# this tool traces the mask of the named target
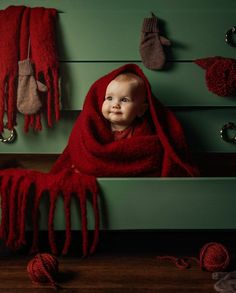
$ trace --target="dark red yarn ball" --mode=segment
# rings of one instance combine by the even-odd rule
[[[224,246],[220,243],[215,242],[211,242],[206,244],[202,247],[202,248],[200,252],[200,265],[201,269],[211,272],[221,271],[225,270],[228,266],[230,261],[230,258],[229,253],[225,246]]]
[[[52,286],[53,287],[58,287],[57,283],[56,283],[55,279],[57,275],[59,267],[59,263],[56,257],[50,254],[46,253],[41,253],[43,254],[38,254],[28,263],[27,267],[27,271],[28,273],[30,278],[34,284],[39,284],[37,285],[44,284],[48,284]]]

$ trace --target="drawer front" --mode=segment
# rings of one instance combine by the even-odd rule
[[[175,110],[174,112],[182,125],[191,151],[196,152],[225,152],[232,153],[236,152],[236,144],[226,142],[221,139],[220,135],[220,131],[223,126],[229,122],[236,122],[236,109],[230,109],[226,110],[218,109],[205,108],[201,109],[193,109]],[[20,119],[18,127],[16,129],[18,134],[17,139],[13,144],[0,144],[0,153],[39,154],[60,154],[66,146],[67,142],[75,120],[80,113],[77,111],[66,111],[62,113],[62,117],[59,123],[53,128],[49,129],[45,127],[41,133],[35,133],[31,132],[26,135],[23,131],[23,119]]]
[[[230,97],[224,98],[216,95],[209,91],[207,88],[205,80],[205,72],[198,66],[193,63],[182,63],[169,63],[172,70],[166,71],[151,71],[144,67],[141,63],[137,63],[142,69],[149,80],[154,94],[162,103],[168,106],[189,107],[211,107],[236,107],[236,97]],[[61,63],[62,89],[62,104],[64,110],[77,110],[81,109],[86,95],[90,87],[97,79],[124,64],[120,62],[118,63],[111,62],[111,63],[86,62],[84,63]]]
[[[115,179],[104,178],[98,179],[101,190],[100,202],[101,213],[101,229],[115,230],[156,229],[235,229],[236,225],[236,219],[235,210],[236,200],[235,196],[236,180],[232,178],[220,178],[170,179],[143,179],[117,178]],[[55,214],[55,229],[61,230],[65,228],[65,224],[63,208],[63,203],[60,197],[57,204],[57,208]],[[41,215],[40,220],[41,229],[47,229],[47,202],[48,198],[45,197],[41,203],[40,212]],[[72,204],[72,229],[76,229],[80,228],[80,217],[75,200]],[[93,215],[91,206],[88,203],[88,218],[89,228],[93,230]]]
[[[235,54],[234,49],[226,45],[224,41],[225,32],[235,24],[236,1],[232,0],[223,1],[219,0],[202,0],[196,1],[180,0],[176,1],[168,0],[149,0],[129,1],[125,0],[115,1],[103,0],[99,1],[85,0],[52,0],[48,1],[42,0],[33,1],[23,0],[1,0],[0,8],[4,8],[10,5],[20,5],[54,7],[61,11],[59,18],[60,31],[59,32],[59,38],[60,56],[62,60],[72,61],[123,60],[140,60],[138,49],[140,38],[141,25],[144,17],[149,17],[152,10],[163,22],[166,33],[173,43],[168,59],[180,60],[193,59],[205,56],[219,55],[230,56]]]

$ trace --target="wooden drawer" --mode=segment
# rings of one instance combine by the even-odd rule
[[[230,109],[194,108],[187,108],[182,109],[173,109],[176,115],[183,126],[186,137],[192,152],[199,152],[232,153],[236,152],[236,144],[228,143],[222,140],[220,136],[220,131],[223,125],[229,122],[236,122],[236,109]],[[66,146],[73,124],[79,113],[78,111],[62,111],[62,117],[59,123],[54,128],[50,129],[45,128],[41,133],[37,133],[31,132],[26,135],[23,131],[23,121],[21,118],[18,126],[16,129],[18,134],[16,142],[9,144],[0,144],[0,153],[27,154],[60,154]]]
[[[235,229],[236,225],[236,220],[235,209],[236,201],[235,194],[236,182],[235,178],[157,178],[151,179],[143,178],[99,178],[98,181],[102,192],[100,197],[101,219],[101,229],[117,230],[170,229]],[[57,208],[55,214],[55,229],[64,230],[65,226],[64,221],[63,203],[60,197],[57,203]],[[41,204],[40,211],[40,224],[42,230],[47,229],[47,202],[48,198],[45,197]],[[71,204],[72,210],[72,229],[76,229],[80,228],[80,216],[78,213],[76,201]],[[88,216],[89,228],[93,230],[93,215],[90,204],[88,204]]]
[[[151,84],[154,95],[166,106],[191,107],[236,107],[236,97],[230,97],[224,98],[211,93],[207,88],[205,80],[205,72],[198,66],[191,62],[185,63],[178,62],[178,63],[169,62],[170,70],[168,71],[152,71],[147,69],[140,63],[136,63],[141,67]],[[77,110],[82,109],[84,99],[90,87],[97,79],[124,64],[121,62],[100,63],[100,62],[78,62],[74,63],[61,63],[62,87],[62,104],[64,110]]]

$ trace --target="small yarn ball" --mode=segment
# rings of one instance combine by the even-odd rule
[[[33,283],[39,285],[44,284],[48,284],[52,286],[53,287],[58,287],[57,283],[56,283],[55,279],[58,273],[59,267],[59,263],[56,257],[50,254],[46,253],[40,253],[42,254],[38,254],[30,261],[29,262],[27,266],[27,271],[29,275],[29,276]]]
[[[200,265],[201,269],[211,272],[223,271],[224,270],[228,267],[230,260],[229,252],[227,251],[226,247],[219,243],[214,242],[210,242],[210,243],[205,244],[202,248],[200,252]]]

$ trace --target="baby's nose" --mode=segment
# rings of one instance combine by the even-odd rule
[[[120,109],[120,104],[119,103],[115,103],[113,106],[114,109]]]

